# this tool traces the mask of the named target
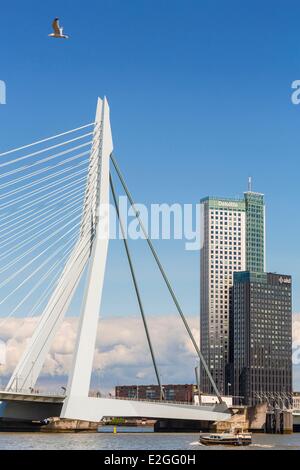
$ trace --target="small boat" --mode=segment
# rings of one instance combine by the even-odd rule
[[[293,428],[294,432],[300,432],[300,409],[294,409],[293,414],[292,412],[293,418]]]
[[[252,444],[252,434],[250,433],[235,431],[230,432],[217,433],[213,433],[202,435],[200,435],[200,443],[204,445],[213,445],[213,446],[217,445],[238,446],[244,446]]]

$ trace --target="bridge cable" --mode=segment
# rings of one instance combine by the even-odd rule
[[[0,157],[28,148],[57,138],[64,136],[71,133],[76,132],[83,129],[91,126],[95,124],[94,122],[87,124],[59,134],[40,140],[11,150],[1,153],[0,152]]]
[[[53,154],[29,164],[19,167],[1,174],[0,179],[16,174],[28,169],[39,165],[55,159],[62,156],[72,152],[72,151],[85,146],[89,145],[92,141],[88,141],[78,146],[72,147],[68,149],[58,153]],[[47,151],[53,148],[54,147],[50,147],[46,149],[44,150]],[[61,145],[65,145],[64,141]],[[68,141],[70,142],[74,141],[73,139],[72,141]]]
[[[12,215],[10,214],[4,217],[2,217],[2,222],[5,220],[13,218],[14,220],[18,219],[23,216],[18,216],[20,217],[16,218],[15,215],[24,212],[26,206],[27,208],[35,206],[38,202],[40,202],[49,199],[51,196],[51,200],[53,200],[53,196],[52,196],[56,191],[56,195],[60,193],[64,193],[65,190],[74,184],[74,185],[86,179],[84,178],[66,185],[61,189],[60,190],[54,189],[54,191],[50,191],[49,190],[48,195],[45,196],[45,195],[39,198],[35,198],[35,201],[32,203],[26,203],[20,210],[16,211]],[[4,208],[9,207],[15,203],[11,203],[7,204],[7,203],[3,206],[0,207]],[[92,158],[95,153],[92,146],[91,152],[92,150],[91,156]],[[47,185],[45,189],[56,185],[50,184],[52,185]],[[44,190],[43,189],[42,187],[39,191],[34,191],[34,193],[40,192]],[[81,154],[80,153],[81,156],[89,153],[89,151],[88,151]],[[63,179],[58,182],[61,183],[67,179]],[[2,225],[7,225],[8,221],[6,224],[0,224],[0,227],[4,226]],[[75,173],[75,175],[80,174],[82,173]],[[70,180],[70,177],[66,178]],[[24,200],[23,196],[21,200]]]
[[[66,185],[59,190],[55,189],[53,191],[49,191],[47,194],[35,199],[34,198],[34,202],[29,202],[25,204],[22,208],[12,213],[2,217],[2,221],[9,219],[5,224],[0,224],[0,228],[10,224],[10,219],[17,220],[23,217],[24,214],[22,214],[26,210],[35,206],[39,203],[45,203],[49,198],[54,203],[50,205],[57,204],[61,200],[68,196],[72,195],[78,192],[79,189],[82,190],[82,188],[78,188],[78,183],[86,181],[86,175]],[[36,211],[33,209],[28,212],[36,214],[42,211],[43,209]],[[55,192],[56,196],[62,194],[60,197],[52,197]],[[67,188],[71,188],[71,191],[64,192]],[[20,214],[18,217],[15,217],[16,214]]]
[[[70,211],[67,217],[64,216],[59,218],[47,226],[37,233],[23,241],[19,243],[15,246],[0,256],[0,261],[2,261],[8,257],[11,253],[16,252],[37,238],[40,238],[40,236],[47,233],[51,229],[55,227],[57,223],[62,222],[72,215],[76,215],[81,208],[77,208],[71,211]],[[24,258],[30,253],[35,251],[38,247],[42,245],[48,240],[52,238],[55,234],[59,233],[62,229],[61,227],[54,232],[51,232],[51,235],[46,238],[44,238],[29,249],[20,255],[12,261],[0,269],[0,274],[1,274],[11,267],[13,266]],[[79,215],[74,220],[74,216],[71,221],[73,221],[81,215]],[[71,223],[70,221],[67,225]],[[60,211],[56,212],[59,213]]]
[[[61,258],[53,265],[51,265],[51,267],[38,281],[33,287],[22,299],[14,308],[5,318],[0,324],[0,328],[3,324],[9,318],[13,316],[13,315],[24,303],[36,290],[48,276],[49,272],[51,273],[55,266],[61,262]],[[68,245],[68,251],[69,249],[70,242],[73,243],[76,237],[76,233],[68,242],[61,246],[60,247],[55,253],[56,255],[61,251],[63,251]],[[50,257],[49,256],[48,261],[50,261]]]
[[[86,167],[86,161],[81,161],[81,162],[58,171],[54,172],[49,175],[43,177],[36,181],[31,182],[24,185],[16,189],[9,191],[4,195],[0,196],[0,200],[2,200],[19,193],[25,190],[39,185],[44,182],[52,179],[56,177],[69,172],[73,170],[81,167],[85,165]],[[46,186],[43,188],[42,189],[46,188]],[[23,196],[20,197],[23,198]]]
[[[143,323],[153,364],[157,381],[159,387],[161,400],[163,397],[163,390],[158,370],[154,352],[146,319],[139,289],[133,265],[126,237],[126,235],[122,220],[120,216],[119,206],[117,200],[111,174],[110,175],[110,185],[115,207],[121,230],[125,249],[132,278],[141,315]]]
[[[72,142],[94,135],[94,131],[57,144],[0,164],[1,168],[14,163],[13,168],[1,174],[0,196],[2,213],[1,222],[1,252],[0,259],[2,263],[0,288],[14,282],[9,290],[5,290],[0,305],[7,303],[9,298],[17,300],[7,316],[0,321],[0,327],[30,300],[29,315],[36,315],[51,293],[52,289],[61,279],[61,266],[65,267],[66,259],[70,257],[75,245],[79,243],[79,252],[72,260],[72,264],[77,260],[79,264],[79,279],[85,267],[84,259],[89,249],[90,239],[80,241],[80,220],[83,214],[81,203],[84,197],[84,205],[89,204],[94,197],[85,191],[81,183],[85,182],[90,171],[90,165],[95,160],[96,146],[93,140],[71,147]],[[34,277],[34,284],[21,296],[15,294],[28,282]],[[50,138],[0,154],[2,156],[42,143]],[[67,145],[72,148],[51,155],[50,150]],[[56,325],[62,307],[59,307],[54,320]],[[88,146],[89,150],[76,154],[76,150]],[[33,158],[48,151],[46,156],[38,160]],[[30,157],[33,159],[25,164],[19,162]],[[73,131],[69,131],[52,137],[55,138]],[[22,248],[27,245],[28,249],[22,254]],[[91,159],[80,158],[89,154]],[[22,265],[22,259],[26,259],[26,264]],[[35,264],[39,258],[43,263]],[[10,248],[15,241],[14,249]],[[60,243],[63,239],[67,239],[64,243]],[[54,159],[59,160],[55,164]]]
[[[79,282],[79,281],[83,271],[84,271],[86,265],[85,261],[80,268],[79,271],[77,278],[76,276],[75,285]],[[79,258],[86,248],[88,248],[90,244],[90,239],[88,239],[81,250],[77,258]],[[57,322],[60,318],[61,309],[58,312],[55,320],[51,330],[49,331],[48,336],[49,336],[52,330],[55,326]],[[34,366],[34,364],[32,364],[28,373],[26,377],[24,378],[23,383],[25,382],[31,373]],[[44,322],[48,320],[53,311],[53,308],[49,313],[46,319],[42,317],[40,318],[40,322],[44,320]],[[44,340],[44,341],[42,345],[39,346],[39,352],[41,351],[44,346],[45,342],[47,341],[48,337]],[[59,298],[60,300],[61,296],[62,298],[63,292],[61,292]],[[36,343],[37,339],[36,337],[33,344],[33,345]],[[27,358],[27,356],[24,356],[24,362]],[[71,269],[72,265],[69,267],[69,271]],[[61,308],[64,308],[63,305]],[[1,322],[0,325],[1,327]]]
[[[70,253],[72,249],[73,245],[73,240],[71,239],[64,245],[64,249],[67,245],[67,247],[60,256],[58,260],[53,264],[43,277],[43,281],[49,278],[53,271],[54,273],[51,280],[47,283],[47,287],[38,298],[31,309],[22,319],[23,320],[20,325],[17,326],[15,331],[11,339],[15,339],[18,334],[18,331],[23,327],[25,323],[28,318],[35,317],[37,313],[37,309],[45,302],[52,290],[58,281],[61,270],[61,264],[63,265]]]
[[[25,196],[20,196],[13,201],[9,201],[1,205],[0,206],[1,210],[5,209],[14,205],[21,200],[29,199],[37,194],[42,192],[48,189],[62,184],[60,183],[71,180],[75,176],[81,175],[86,173],[86,169],[82,169],[84,170],[81,170],[56,181],[48,184],[41,188],[36,189],[30,192],[30,194]],[[46,200],[49,197],[45,197]],[[56,191],[55,189],[54,192]]]
[[[89,153],[89,151],[85,151],[87,152],[80,153],[73,156],[64,160],[60,161],[56,164],[41,168],[18,178],[9,181],[0,185],[0,189],[3,189],[9,186],[14,185],[28,179],[49,171],[55,168],[66,165],[66,164],[78,159],[81,158]],[[72,151],[76,148],[72,149],[74,148],[71,149]],[[6,175],[1,175],[4,176]]]
[[[7,166],[18,162],[38,155],[49,151],[60,146],[66,145],[72,142],[76,139],[72,139],[72,140],[64,142],[61,143],[54,146],[49,147],[21,157],[19,157],[16,159],[5,162],[1,164],[0,163],[0,168],[5,167]],[[80,148],[89,145],[92,141],[88,141],[84,143],[67,150],[60,152],[57,154],[51,155],[52,158],[55,158],[61,155],[64,155],[71,152],[73,150],[77,148]],[[12,171],[4,173],[3,176],[7,176],[8,175],[15,171],[13,169]],[[85,136],[83,136],[79,138],[83,138]],[[39,162],[34,162],[36,163],[40,162],[38,161]]]
[[[11,224],[10,226],[11,230],[5,231],[5,229],[0,230],[0,234],[5,232],[2,236],[0,235],[0,239],[1,249],[10,244],[15,238],[19,238],[21,234],[23,235],[29,231],[30,232],[38,224],[46,219],[47,221],[53,219],[56,213],[63,212],[66,208],[71,207],[75,203],[83,200],[83,192],[81,188],[76,192],[79,194],[74,194],[72,198],[68,198],[69,203],[65,205],[57,212],[57,202],[48,205],[46,211],[44,208],[32,214],[33,211],[30,211],[30,216],[16,222],[16,224]],[[7,237],[9,234],[17,232],[14,236]],[[22,230],[17,229],[21,225]],[[1,242],[2,239],[6,241],[6,243]]]
[[[6,285],[15,278],[35,261],[39,258],[51,248],[58,242],[80,225],[80,222],[62,235],[52,243],[45,249],[27,263],[21,267],[18,271],[15,272],[7,278],[0,284],[0,289]],[[18,284],[16,288],[8,294],[5,298],[0,301],[0,306],[13,294],[38,272],[47,262],[44,262],[35,270],[19,284]],[[69,223],[64,225],[61,229],[65,228]],[[52,237],[48,237],[43,241],[45,241]],[[59,231],[55,231],[52,235],[58,232]]]

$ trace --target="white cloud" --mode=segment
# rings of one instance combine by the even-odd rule
[[[94,386],[99,380],[99,372],[101,382],[105,389],[111,389],[115,384],[143,382],[152,384],[155,379],[149,350],[141,319],[132,317],[115,317],[111,319],[102,319],[99,323],[93,368],[94,372]],[[180,320],[174,316],[166,316],[162,317],[149,317],[148,324],[163,382],[194,381],[193,371],[197,358],[190,341]],[[59,331],[56,336],[49,354],[46,359],[41,375],[41,383],[53,384],[53,386],[64,385],[71,364],[76,335],[77,318],[70,318],[65,319]],[[8,320],[0,330],[0,339],[6,342],[6,362],[1,371],[3,375],[7,377],[12,373],[23,350],[37,323],[37,319],[18,319],[14,318]],[[188,321],[198,341],[198,318],[192,318]]]
[[[102,389],[110,390],[116,384],[143,383],[154,383],[155,379],[149,351],[141,320],[133,317],[116,317],[102,319],[99,323],[93,368],[94,372],[92,383],[94,387],[100,382]],[[162,379],[166,383],[183,383],[194,382],[194,368],[197,362],[197,358],[190,340],[180,319],[174,316],[163,316],[161,317],[149,317],[148,324]],[[55,339],[42,371],[40,383],[44,386],[55,388],[66,383],[66,378],[71,365],[73,351],[76,335],[77,318],[70,317],[65,319]],[[22,319],[11,318],[0,329],[0,339],[6,343],[6,364],[1,367],[1,374],[7,377],[11,374],[37,322],[35,318]],[[294,315],[293,328],[294,362],[295,366],[296,389],[300,389],[299,375],[300,361],[295,360],[300,356],[300,314]],[[199,321],[197,317],[190,317],[188,321],[195,337],[199,342]]]
[[[300,347],[300,314],[294,314],[293,319],[293,340],[294,344],[298,344]]]

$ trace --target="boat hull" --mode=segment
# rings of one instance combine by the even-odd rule
[[[300,411],[298,410],[293,413],[293,431],[296,432],[300,432]]]
[[[222,446],[246,446],[251,444],[252,440],[251,436],[233,436],[227,437],[219,436],[221,437],[204,436],[200,436],[200,443],[204,445],[211,446],[221,445]]]

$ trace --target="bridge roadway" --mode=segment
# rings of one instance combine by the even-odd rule
[[[68,397],[64,395],[41,393],[36,393],[5,391],[0,391],[0,418],[5,419],[16,419],[38,421],[42,421],[51,417],[57,417],[95,422],[100,422],[103,417],[125,417],[163,419],[201,420],[206,421],[221,421],[229,419],[231,415],[225,404],[201,405],[200,406],[191,404],[162,401],[151,401],[131,399],[127,399],[94,397]]]

